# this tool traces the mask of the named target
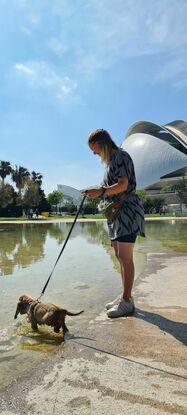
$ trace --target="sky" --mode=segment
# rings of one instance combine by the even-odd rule
[[[121,145],[130,126],[137,121],[146,120],[163,125],[175,119],[187,120],[187,0],[20,0],[0,0],[0,160],[10,161],[13,167],[18,164],[25,167],[30,171],[40,172],[43,176],[43,188],[47,194],[57,189],[57,184],[63,184],[82,189],[101,182],[104,168],[97,156],[93,156],[87,145],[88,133],[97,127],[107,129],[117,144]]]

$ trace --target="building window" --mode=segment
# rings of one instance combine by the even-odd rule
[[[172,136],[169,132],[162,130],[157,130],[159,131],[154,131],[154,133],[149,132],[149,134],[160,139],[161,140],[166,142],[181,152],[187,155],[187,149],[182,145],[178,139]]]

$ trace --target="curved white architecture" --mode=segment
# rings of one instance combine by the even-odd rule
[[[174,172],[179,170],[180,172],[187,171],[187,122],[176,120],[164,126],[160,126],[147,121],[141,121],[134,124],[129,128],[122,146],[131,156],[134,162],[137,182],[137,188],[140,189],[150,186],[157,182],[164,177],[175,176]]]
[[[81,191],[78,190],[70,186],[58,184],[57,186],[57,190],[62,193],[63,197],[64,195],[64,200],[66,200],[66,195],[67,197],[67,203],[68,201],[68,196],[70,199],[75,205],[79,205],[81,198]],[[60,206],[63,205],[64,202],[60,204]]]

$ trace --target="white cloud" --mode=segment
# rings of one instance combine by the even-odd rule
[[[183,89],[187,87],[187,77],[185,73],[185,76],[179,80],[176,80],[174,84],[175,88],[178,90],[179,90]]]
[[[173,48],[187,43],[186,19],[187,15],[187,2],[182,0],[151,0],[147,1],[143,0],[117,0],[114,5],[113,1],[101,0],[98,2],[91,0],[93,11],[95,8],[94,24],[95,32],[99,32],[99,37],[106,39],[110,34],[110,40],[114,49],[125,45],[124,55],[136,55],[153,52],[167,48]],[[106,47],[110,47],[110,44],[106,45]]]
[[[159,70],[157,74],[155,76],[154,82],[158,83],[165,82],[170,82],[178,90],[187,86],[187,81],[186,60],[186,56],[182,54],[176,58],[176,56],[170,56],[167,61],[163,62],[160,63]]]
[[[27,21],[33,25],[38,25],[42,22],[41,21],[42,14],[45,9],[45,7],[48,7],[47,0],[44,2],[41,0],[32,0],[32,2],[29,0],[10,0],[9,3],[11,2],[16,5],[16,9],[20,9],[22,12]]]
[[[178,75],[183,76],[181,75],[185,74],[186,70],[182,56],[181,58],[180,56],[177,60],[170,58],[169,61],[164,64],[164,66],[161,62],[160,69],[160,70],[157,76],[156,75],[156,80],[161,81],[165,81],[166,79],[170,80],[175,79]]]
[[[25,74],[33,77],[34,75],[34,70],[29,67],[29,66],[22,64],[16,64],[15,66],[16,70],[24,73]]]
[[[30,37],[32,34],[31,30],[30,30],[26,27],[25,26],[21,26],[20,29],[21,32],[25,34],[25,35]]]
[[[98,71],[109,69],[115,64],[122,61],[133,58],[139,59],[143,57],[162,57],[162,63],[168,65],[170,58],[172,67],[174,61],[170,57],[171,53],[178,60],[178,50],[184,51],[187,44],[187,32],[186,28],[187,14],[187,4],[186,0],[101,0],[76,1],[70,0],[56,0],[51,7],[51,13],[58,16],[61,20],[59,32],[53,47],[56,53],[60,52],[60,45],[64,45],[62,38],[66,43],[66,48],[71,51],[74,70],[87,77],[91,78],[96,75]],[[175,83],[176,77],[180,76],[180,72],[174,71],[173,78],[165,76],[165,80],[171,81],[171,78]],[[152,77],[158,80],[157,71],[157,67]],[[160,83],[162,76],[162,65],[158,66],[158,70],[161,70],[160,75]],[[187,56],[183,60],[187,65]]]
[[[50,38],[47,43],[48,46],[55,54],[60,55],[64,54],[68,49],[67,45],[64,44],[60,39],[53,37],[54,38]]]
[[[27,18],[30,23],[34,25],[39,25],[39,24],[41,20],[40,16],[35,13],[36,14],[32,13],[28,13]]]
[[[31,86],[37,89],[47,90],[48,91],[52,91],[58,99],[62,101],[69,97],[73,96],[75,90],[76,90],[77,86],[76,82],[72,81],[69,77],[65,76],[61,76],[56,73],[50,66],[47,62],[43,62],[30,61],[32,62],[20,63],[16,63],[15,66],[16,73],[25,77],[25,79],[29,84]]]
[[[176,68],[171,75],[175,60],[177,68],[181,55],[183,64],[187,67],[187,55],[186,51],[187,39],[186,23],[187,19],[187,0],[181,0],[86,0],[48,0],[44,2],[40,0],[14,0],[22,10],[28,23],[42,26],[44,19],[48,16],[56,29],[51,32],[48,27],[43,27],[44,35],[40,40],[60,58],[68,51],[68,61],[63,61],[63,65],[69,65],[70,71],[88,79],[96,76],[98,72],[109,69],[114,65],[133,58],[137,59],[159,57],[152,71],[152,79],[158,82],[167,81],[176,84],[187,79],[186,75]],[[171,65],[171,71],[167,71],[167,67]]]

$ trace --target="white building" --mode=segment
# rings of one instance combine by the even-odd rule
[[[61,204],[60,202],[60,207],[67,203],[73,202],[72,203],[77,206],[78,204],[79,206],[82,197],[81,196],[81,192],[78,190],[72,187],[65,185],[58,184],[57,186],[57,190],[62,193],[63,197]],[[67,199],[66,197],[67,195]]]
[[[178,120],[163,126],[160,126],[150,122],[145,121],[141,121],[134,124],[128,130],[122,146],[131,156],[134,163],[138,189],[145,189],[148,195],[152,197],[156,197],[161,195],[160,191],[163,185],[176,184],[181,181],[181,177],[187,170],[187,122]],[[177,193],[173,191],[165,195],[165,200],[170,210],[176,211],[180,209]],[[187,198],[187,194],[184,201],[183,211],[187,209],[185,205]]]
[[[141,121],[134,124],[128,130],[122,146],[130,155],[134,161],[138,189],[145,189],[158,183],[162,179],[166,179],[170,177],[177,177],[187,171],[187,122],[177,120],[163,126],[160,126],[147,121]]]

